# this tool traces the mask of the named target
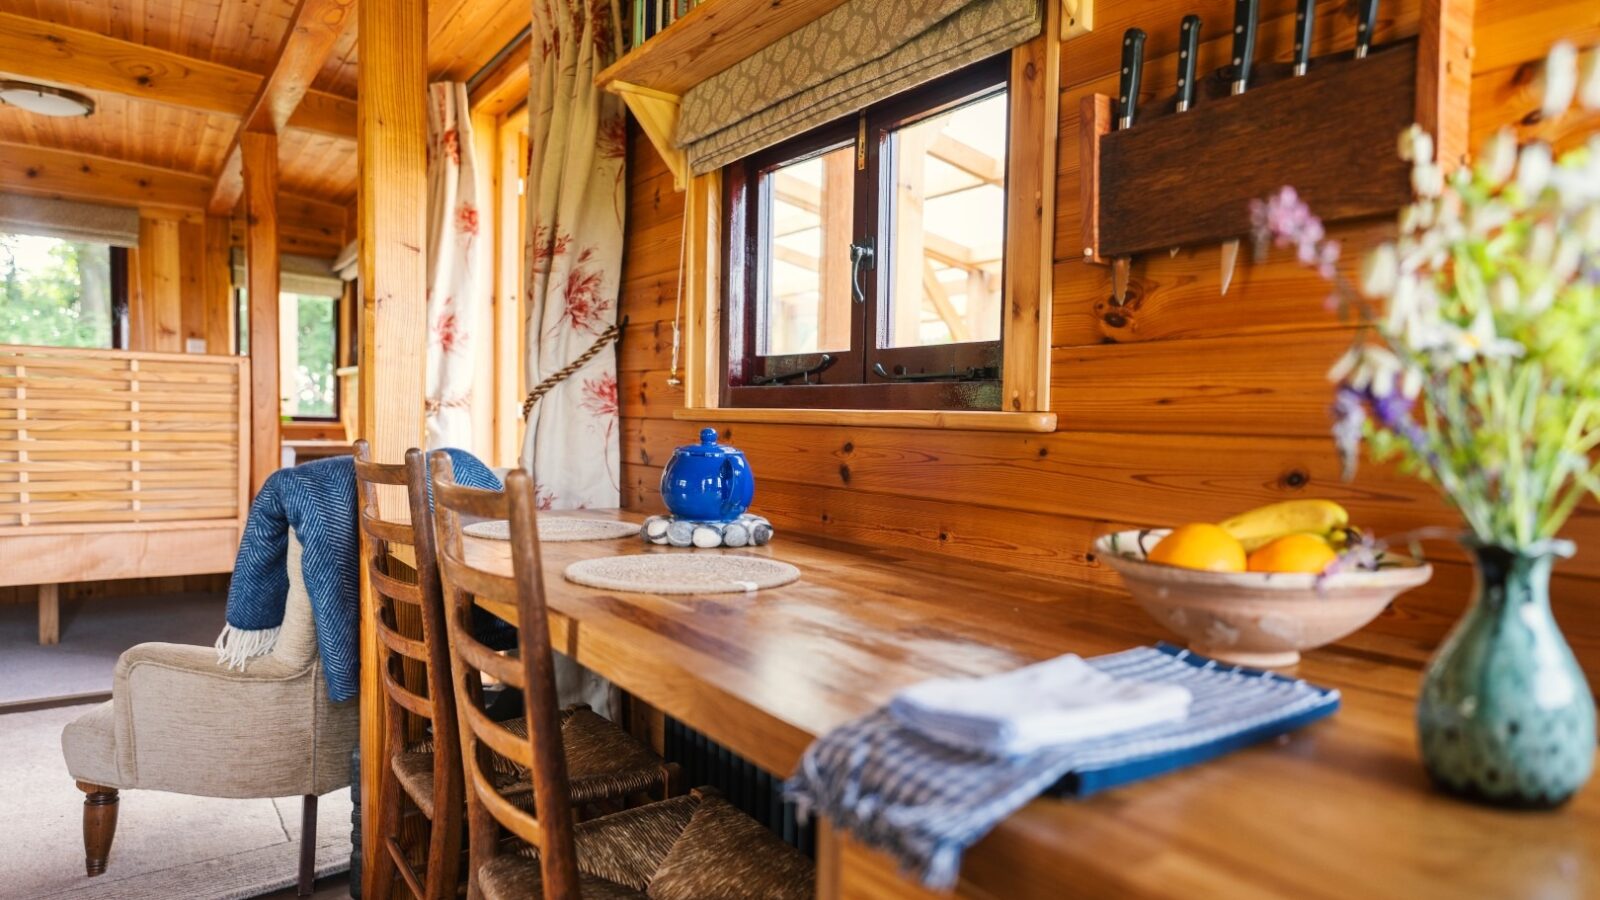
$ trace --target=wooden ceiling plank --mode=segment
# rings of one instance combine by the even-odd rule
[[[240,147],[245,132],[278,133],[287,125],[345,29],[353,20],[350,14],[355,9],[355,0],[299,0],[273,64],[260,85],[258,92],[243,116],[210,198],[209,211],[215,215],[228,215],[242,196],[245,184]]]
[[[265,80],[259,75],[222,65],[72,27],[0,11],[0,71],[14,77],[73,88],[104,92],[144,101],[238,117],[250,112]],[[354,139],[356,104],[352,99],[315,91],[306,91],[305,113],[290,118],[286,126]]]

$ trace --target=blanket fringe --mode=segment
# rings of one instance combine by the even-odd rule
[[[218,663],[226,668],[243,671],[249,659],[269,654],[274,650],[282,627],[251,630],[241,629],[228,623],[219,635],[214,645],[218,655]]]

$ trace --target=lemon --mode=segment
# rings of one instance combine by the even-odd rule
[[[1296,533],[1277,538],[1248,555],[1248,569],[1252,572],[1300,573],[1320,573],[1337,558],[1337,554],[1327,539],[1320,535],[1308,533]]]
[[[1176,528],[1160,541],[1148,555],[1150,561],[1179,567],[1221,572],[1243,572],[1246,567],[1246,554],[1241,542],[1218,525],[1207,523],[1191,523]]]

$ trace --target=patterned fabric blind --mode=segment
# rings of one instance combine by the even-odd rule
[[[0,232],[22,233],[66,240],[104,243],[114,246],[137,248],[139,232],[139,213],[137,209],[58,199],[0,193]]]
[[[683,97],[676,142],[687,150],[693,174],[704,174],[750,154],[970,64],[1015,47],[1038,35],[1044,22],[1040,0],[850,0],[829,13],[689,90]]]

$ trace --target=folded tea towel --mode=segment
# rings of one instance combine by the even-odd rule
[[[1192,697],[1186,718],[1132,731],[1048,747],[1026,756],[1003,758],[937,743],[904,725],[886,708],[836,728],[812,744],[785,786],[785,796],[797,803],[802,815],[818,811],[859,840],[894,855],[905,869],[931,888],[944,889],[955,885],[963,852],[1001,820],[1045,790],[1082,796],[1199,762],[1288,731],[1331,714],[1339,705],[1339,692],[1280,675],[1223,664],[1164,643],[1085,660],[1109,677],[1148,684],[1182,686]]]
[[[302,572],[313,610],[313,619],[330,699],[336,702],[356,697],[359,686],[359,546],[353,457],[342,455],[279,470],[268,477],[251,505],[229,588],[225,627],[216,642],[220,664],[242,670],[247,660],[273,651],[283,619],[288,587],[286,564],[290,526],[304,547]],[[458,483],[499,491],[502,483],[479,461],[466,451],[448,450]]]
[[[933,740],[958,748],[999,756],[1021,756],[1049,746],[1103,737],[1185,718],[1192,694],[1181,685],[1121,679],[1109,675],[1075,655],[1070,654],[990,677],[936,679],[916,684],[894,697],[888,709],[898,722]]]

